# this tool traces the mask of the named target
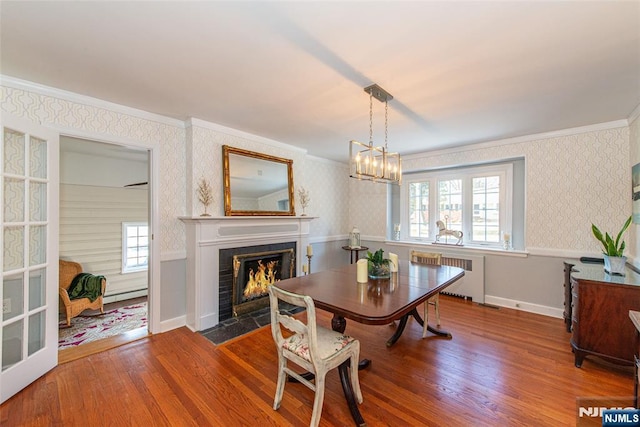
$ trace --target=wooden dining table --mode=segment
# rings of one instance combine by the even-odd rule
[[[400,338],[410,317],[414,317],[422,327],[424,321],[417,310],[418,306],[437,294],[464,276],[464,270],[457,267],[423,265],[400,260],[398,272],[394,272],[389,279],[370,279],[365,283],[358,283],[356,279],[356,264],[349,265],[280,281],[274,286],[294,293],[311,296],[316,307],[334,314],[331,322],[332,330],[344,333],[347,325],[347,319],[370,325],[386,325],[396,320],[400,320],[394,335],[387,340],[387,346],[391,346]],[[365,426],[366,424],[359,410],[350,382],[348,363],[344,363],[339,368],[341,383],[352,416],[357,426]],[[428,325],[428,330],[438,336],[452,338],[450,333]],[[360,362],[361,368],[368,366],[371,362],[366,359]]]

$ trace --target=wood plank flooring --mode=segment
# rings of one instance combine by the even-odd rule
[[[359,372],[364,401],[360,408],[368,426],[570,426],[576,424],[576,398],[602,396],[633,397],[632,369],[618,367],[588,357],[581,368],[575,367],[567,333],[561,320],[508,309],[489,308],[441,295],[442,328],[454,334],[451,340],[433,337],[421,340],[421,327],[412,319],[395,347],[387,348],[384,343],[394,330],[388,326],[367,326],[348,321],[347,332],[361,340],[361,356],[373,360],[369,369]],[[313,399],[312,391],[299,384],[287,383],[281,409],[272,410],[276,376],[276,355],[269,327],[264,328],[219,346],[184,328],[143,338],[131,343],[58,366],[0,407],[0,426],[32,426],[304,426],[309,424]],[[353,426],[336,371],[328,375],[321,426]],[[328,327],[331,315],[318,310],[319,321]]]

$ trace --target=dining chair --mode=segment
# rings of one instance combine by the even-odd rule
[[[351,384],[358,403],[363,401],[358,378],[358,368],[360,344],[357,339],[323,327],[316,324],[316,315],[314,303],[312,297],[292,293],[278,288],[272,285],[268,287],[270,300],[272,335],[277,347],[278,357],[278,376],[273,409],[278,410],[281,404],[287,375],[295,379],[315,392],[314,402],[310,426],[317,426],[320,421],[324,397],[325,377],[327,372],[350,360],[350,370]],[[306,322],[297,319],[282,311],[280,305],[282,301],[295,306],[306,308]],[[288,360],[313,374],[315,379],[313,383],[288,367]],[[283,334],[283,328],[287,331],[287,338]]]
[[[412,250],[410,254],[410,260],[412,263],[416,263],[428,265],[441,265],[442,259],[442,254],[438,253],[423,252]],[[436,319],[437,325],[440,326],[439,299],[439,294],[437,294],[424,303],[424,315],[423,338],[427,336],[427,331],[429,312],[428,305],[433,305],[435,309]]]

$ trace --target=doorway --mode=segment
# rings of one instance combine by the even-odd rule
[[[117,312],[145,304],[147,314],[149,310],[150,274],[151,237],[150,180],[150,149],[60,135],[60,259],[81,263],[84,272],[105,276],[104,310],[107,314],[102,316],[99,311],[88,311],[71,320],[72,327],[83,327],[89,324],[92,329],[110,330],[108,322],[124,322],[128,315],[119,316]],[[148,314],[143,328],[137,323],[128,331],[123,323],[117,335],[95,333],[88,339],[89,334],[76,334],[86,339],[61,340],[66,346],[59,351],[60,363],[110,348],[147,335],[149,328]],[[60,329],[60,337],[68,332]]]

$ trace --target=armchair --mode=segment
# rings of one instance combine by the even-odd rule
[[[104,314],[103,299],[106,287],[106,279],[103,278],[101,282],[101,292],[98,298],[92,302],[89,298],[70,299],[68,291],[73,279],[79,274],[83,272],[82,266],[78,263],[70,261],[59,260],[59,311],[65,314],[67,327],[71,326],[71,318],[78,316],[82,312],[87,309],[98,310]]]

